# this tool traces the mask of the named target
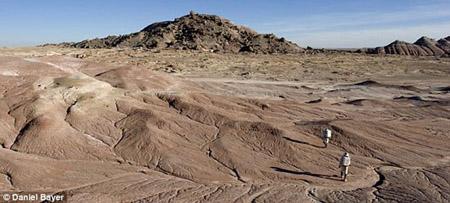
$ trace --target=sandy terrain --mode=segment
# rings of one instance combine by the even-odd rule
[[[118,49],[66,49],[46,47],[42,48],[0,49],[0,191],[44,191],[54,193],[66,192],[70,202],[450,202],[450,100],[450,59],[440,58],[382,57],[353,54],[279,55],[244,55],[165,51],[149,52]],[[339,181],[338,158],[346,151],[350,153],[352,160],[348,182]],[[321,128],[332,128],[333,137],[329,146],[324,148],[320,136]]]

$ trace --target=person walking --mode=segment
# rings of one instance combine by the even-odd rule
[[[322,137],[325,149],[328,145],[328,144],[330,141],[332,135],[330,134],[332,133],[330,129],[326,128],[322,130]]]
[[[341,169],[341,179],[345,182],[347,181],[347,177],[349,172],[349,167],[351,163],[350,156],[348,152],[345,152],[342,156],[340,160],[340,162],[339,166]]]

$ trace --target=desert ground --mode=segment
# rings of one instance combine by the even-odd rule
[[[41,191],[67,194],[69,202],[450,202],[450,58],[391,56],[339,53],[265,55],[261,54],[225,54],[167,50],[151,51],[124,49],[85,49],[46,47],[27,48],[0,48],[0,191]],[[339,159],[344,152],[349,152],[352,160],[348,182],[339,180]],[[333,133],[330,145],[325,148],[320,137],[322,128],[330,128]]]

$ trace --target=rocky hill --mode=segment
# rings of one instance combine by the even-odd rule
[[[236,53],[241,52],[264,53],[296,53],[304,51],[301,47],[283,38],[279,38],[272,34],[260,34],[248,28],[234,24],[228,20],[214,15],[198,14],[191,11],[188,15],[169,21],[154,23],[135,33],[118,36],[109,36],[105,38],[86,40],[77,43],[59,44],[62,46],[81,48],[101,48],[126,47],[152,49],[170,49],[195,50],[217,52],[229,52]]]
[[[437,41],[433,39],[424,36],[424,37],[419,38],[416,42],[412,43],[401,41],[396,40],[388,45],[383,47],[372,48],[367,50],[367,53],[372,54],[378,54],[382,55],[387,54],[401,55],[422,56],[450,56],[450,36],[444,38]]]

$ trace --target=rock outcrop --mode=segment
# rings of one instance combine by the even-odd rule
[[[448,54],[450,53],[450,36],[447,37],[442,39],[441,39],[437,41],[438,43],[438,45],[437,46]]]
[[[383,55],[388,54],[399,55],[422,56],[448,56],[450,53],[450,36],[436,41],[433,39],[424,36],[424,37],[419,38],[416,42],[412,43],[397,40],[384,47],[380,47],[369,49],[366,52],[370,54],[376,54]]]
[[[63,46],[82,48],[101,48],[126,47],[152,49],[166,49],[195,50],[217,52],[228,52],[237,53],[241,52],[264,53],[296,53],[304,51],[301,47],[283,38],[279,38],[272,34],[260,34],[248,28],[234,24],[228,20],[214,15],[199,14],[192,12],[185,16],[178,18],[173,21],[169,21],[154,23],[135,33],[118,36],[109,36],[105,38],[86,40],[77,43],[61,44]]]

